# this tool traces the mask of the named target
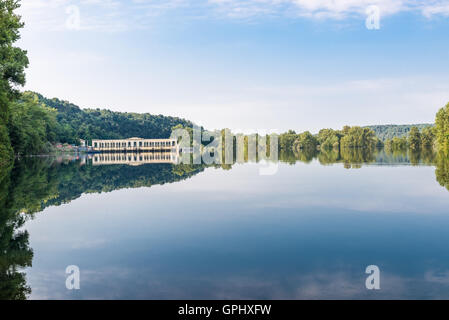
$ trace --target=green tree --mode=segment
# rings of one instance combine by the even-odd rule
[[[0,167],[11,161],[13,153],[7,129],[7,125],[9,118],[9,112],[10,104],[18,97],[19,93],[16,86],[25,84],[25,75],[24,71],[29,62],[25,51],[12,45],[21,38],[19,31],[23,26],[20,17],[13,11],[20,7],[19,1],[15,0],[0,0]]]
[[[433,127],[427,127],[423,129],[421,133],[421,143],[423,148],[431,148],[434,146],[435,138],[435,128]]]
[[[447,188],[445,189],[449,190],[449,159],[446,152],[438,152],[437,156],[436,157],[436,167],[435,171],[436,179],[441,186]]]
[[[434,126],[431,124],[417,124],[413,125],[380,125],[366,126],[373,130],[378,138],[383,141],[390,140],[396,137],[400,138],[403,137],[407,137],[412,127],[416,127],[422,132],[425,128],[429,128]]]
[[[349,127],[345,126],[342,131],[344,135],[341,139],[341,148],[374,148],[376,144],[377,140],[374,133],[375,132],[368,128],[357,127],[359,126]]]
[[[296,140],[298,139],[299,135],[297,135],[295,131],[291,130],[289,130],[289,131],[280,135],[279,136],[279,148],[280,150],[291,151],[293,150],[293,146]]]
[[[406,137],[395,137],[392,139],[390,139],[385,142],[385,149],[389,151],[405,151],[407,147],[408,142]]]
[[[47,107],[39,103],[37,98],[34,94],[28,93],[24,93],[22,98],[11,105],[9,124],[8,124],[10,140],[15,153],[20,155],[29,154],[37,154],[48,151],[48,143],[56,142],[61,130],[56,118],[57,114],[56,110]]]
[[[416,127],[412,127],[409,134],[408,139],[409,148],[415,151],[420,149],[422,143],[421,138],[421,134],[418,128]]]
[[[318,141],[322,149],[326,149],[339,148],[340,144],[340,140],[342,136],[343,135],[339,132],[332,129],[321,129],[318,134]]]
[[[445,107],[440,109],[437,114],[435,122],[436,122],[435,134],[439,150],[449,154],[449,102]]]
[[[296,140],[295,141],[293,147],[293,149],[297,151],[302,150],[316,150],[317,146],[318,146],[318,142],[317,138],[312,135],[309,131],[300,134]]]

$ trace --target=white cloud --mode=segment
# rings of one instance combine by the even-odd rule
[[[400,0],[343,0],[339,1],[331,0],[291,0],[301,9],[303,14],[314,17],[319,17],[344,18],[353,14],[364,15],[366,8],[372,5],[378,6],[382,15],[390,15],[407,9],[406,1]]]
[[[407,7],[403,0],[342,0],[338,1],[334,0],[251,0],[247,1],[241,0],[209,0],[209,3],[217,5],[223,10],[227,10],[229,16],[233,17],[244,16],[267,15],[265,14],[276,15],[298,16],[316,18],[334,18],[341,19],[355,14],[360,15],[364,14],[367,7],[371,5],[376,5],[380,7],[381,11],[384,15],[396,13],[406,9]]]
[[[420,9],[425,17],[430,18],[435,15],[440,15],[445,17],[449,17],[449,1],[443,0],[445,1],[430,1]]]
[[[20,11],[27,23],[33,28],[62,30],[68,17],[65,10],[70,5],[78,6],[81,13],[81,30],[119,31],[124,29],[148,27],[152,17],[157,17],[178,10],[183,10],[181,14],[187,18],[200,16],[205,17],[241,19],[253,19],[263,17],[280,17],[322,19],[343,19],[351,17],[363,18],[367,7],[371,5],[379,6],[382,17],[406,11],[421,12],[427,19],[437,15],[449,16],[449,0],[436,0],[432,1],[416,0],[200,0],[129,0],[125,1],[111,0],[24,0]]]
[[[305,17],[321,19],[342,19],[355,16],[364,16],[367,7],[373,5],[378,6],[382,15],[387,16],[406,11],[416,11],[421,12],[424,16],[429,17],[436,15],[449,16],[449,0],[436,0],[432,1],[424,0],[208,0],[209,3],[219,8],[221,13],[225,13],[229,17],[248,17],[264,15],[281,16],[290,16]]]

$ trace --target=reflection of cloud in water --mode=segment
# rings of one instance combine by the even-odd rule
[[[429,282],[437,283],[442,284],[449,284],[449,270],[441,271],[429,270],[429,271],[425,273],[425,280]]]
[[[93,240],[85,239],[77,239],[73,244],[71,248],[74,249],[90,249],[104,247],[108,242],[108,240],[104,239],[91,239]]]
[[[431,271],[426,272],[422,278],[407,278],[381,272],[381,290],[366,290],[365,281],[367,275],[362,272],[355,274],[348,272],[327,272],[321,271],[313,273],[298,274],[287,277],[278,277],[247,275],[224,275],[202,276],[163,274],[157,274],[145,269],[119,268],[114,267],[101,270],[81,270],[81,291],[70,291],[65,289],[65,275],[60,272],[34,274],[32,299],[210,299],[330,299],[376,299],[447,298],[447,286],[449,282],[449,271],[438,273]]]

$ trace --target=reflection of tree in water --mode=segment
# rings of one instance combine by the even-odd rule
[[[435,161],[436,153],[430,148],[422,148],[421,150],[417,151],[409,150],[410,161],[412,165],[418,165],[422,164],[431,165],[435,163]]]
[[[315,149],[310,148],[306,148],[301,150],[289,151],[281,150],[279,153],[279,161],[293,165],[298,161],[306,163],[310,163],[314,158],[316,158],[319,153],[319,151]]]
[[[315,148],[305,148],[294,152],[295,155],[298,160],[305,163],[309,163],[318,155],[319,151]]]
[[[32,290],[27,285],[25,275],[20,269],[32,266],[33,252],[29,245],[29,235],[27,231],[18,231],[28,219],[33,217],[35,213],[42,211],[46,207],[67,203],[79,197],[84,193],[96,193],[107,192],[124,188],[150,187],[154,185],[176,182],[189,178],[204,170],[205,166],[201,165],[188,165],[154,164],[135,167],[123,165],[101,166],[80,165],[80,161],[70,161],[55,163],[49,159],[29,158],[17,162],[12,170],[1,173],[0,180],[0,299],[26,299]]]
[[[436,155],[432,148],[420,148],[419,150],[397,149],[387,149],[379,151],[376,155],[376,162],[380,163],[380,162],[388,164],[401,164],[424,165],[434,165],[435,161]]]
[[[0,299],[25,299],[30,292],[30,288],[27,286],[25,276],[21,270],[32,265],[33,252],[29,245],[29,237],[27,231],[18,231],[24,224],[27,219],[49,206],[55,206],[72,201],[85,193],[101,193],[126,188],[150,187],[159,184],[171,183],[187,179],[203,171],[207,167],[213,167],[231,171],[233,165],[187,165],[157,164],[134,166],[121,165],[101,166],[81,165],[80,161],[63,161],[56,163],[48,159],[35,158],[18,161],[12,170],[0,173]],[[449,190],[449,157],[445,154],[436,154],[430,150],[422,150],[418,153],[362,149],[352,148],[343,148],[342,150],[334,149],[317,151],[304,149],[299,152],[280,152],[280,161],[293,164],[299,161],[308,163],[317,158],[321,165],[340,163],[347,168],[359,168],[364,164],[376,161],[376,164],[436,164],[436,180]]]
[[[363,163],[375,162],[374,150],[370,148],[341,148],[340,152],[345,168],[361,168]]]
[[[299,161],[307,163],[311,162],[315,158],[323,165],[328,165],[342,163],[345,168],[361,168],[364,164],[375,163],[379,165],[383,164],[388,165],[398,165],[402,164],[407,165],[435,165],[437,154],[430,148],[423,148],[417,151],[407,150],[378,149],[360,148],[332,148],[330,149],[323,149],[319,151],[309,150],[311,151],[303,150],[300,152],[280,152],[280,161],[293,164]]]
[[[449,190],[449,155],[446,154],[442,152],[441,152],[436,155],[436,169],[435,171],[436,179],[441,186],[447,188],[445,189]]]
[[[323,148],[318,155],[318,159],[321,165],[328,165],[332,164],[337,163],[341,160],[340,155],[339,149],[337,148],[325,149]]]
[[[279,153],[279,160],[284,163],[289,163],[287,164],[293,165],[297,162],[299,161],[299,157],[293,151],[289,151],[281,150]]]
[[[15,210],[14,197],[9,197],[13,195],[15,187],[11,182],[10,176],[9,172],[4,172],[0,178],[0,273],[0,300],[21,300],[26,299],[31,290],[26,283],[25,274],[19,269],[31,266],[33,255],[32,249],[29,248],[29,237],[28,232],[24,231],[20,232],[16,231],[24,224],[25,220],[24,216],[20,214],[20,212]]]
[[[375,160],[373,150],[365,148],[333,148],[329,149],[323,149],[319,151],[314,149],[309,150],[305,149],[290,155],[287,162],[292,163],[299,161],[309,163],[314,159],[317,158],[321,165],[326,165],[339,163],[343,163],[345,168],[360,168],[361,164],[371,162]],[[286,154],[282,152],[280,160],[285,161],[285,159],[282,159]]]

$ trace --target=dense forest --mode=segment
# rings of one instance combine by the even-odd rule
[[[356,126],[352,127],[346,126],[341,130],[327,129],[321,129],[318,134],[314,135],[307,131],[299,134],[292,130],[279,135],[279,142],[280,150],[283,151],[310,149],[319,149],[323,150],[353,148],[364,148],[371,149],[376,147],[380,148],[384,147],[388,150],[403,150],[410,149],[416,151],[422,149],[430,149],[447,153],[449,150],[449,104],[438,111],[435,125],[428,124],[408,125],[382,125],[366,127],[360,127]]]
[[[371,149],[377,146],[381,147],[383,144],[375,135],[374,131],[368,128],[364,128],[357,126],[350,127],[346,125],[342,130],[326,129],[321,129],[317,135],[313,135],[308,131],[297,134],[295,131],[291,130],[283,134],[279,135],[279,146],[281,151],[288,151],[293,150],[295,151],[307,149],[323,149],[358,148],[367,148]]]
[[[69,102],[60,100],[56,98],[50,99],[42,96],[41,94],[28,92],[28,94],[36,96],[39,104],[52,108],[57,112],[56,118],[59,126],[59,142],[78,143],[80,139],[88,140],[97,139],[124,139],[132,137],[149,138],[166,138],[170,137],[172,128],[178,125],[186,127],[192,127],[193,123],[187,120],[179,118],[160,115],[116,112],[104,109],[83,109]]]
[[[2,0],[0,3],[0,168],[10,165],[13,158],[13,151],[9,137],[7,126],[9,119],[9,112],[11,103],[20,95],[16,87],[25,84],[25,70],[29,62],[25,51],[17,47],[14,47],[14,43],[20,39],[20,35],[19,31],[23,26],[19,16],[13,11],[20,7],[17,1],[11,0]]]
[[[413,124],[411,125],[378,125],[366,126],[366,128],[373,130],[375,134],[380,140],[384,141],[390,140],[396,137],[397,138],[407,137],[412,128],[412,127],[416,127],[421,131],[426,128],[434,126],[434,124]]]
[[[114,112],[109,110],[91,109],[82,109],[71,103],[57,99],[48,99],[39,94],[31,92],[24,92],[14,101],[10,104],[8,121],[6,127],[10,142],[16,155],[39,154],[49,153],[55,143],[79,144],[80,139],[88,140],[95,139],[118,139],[134,137],[149,138],[168,138],[174,126],[179,125],[188,127],[194,125],[189,121],[178,118],[159,115]]]

